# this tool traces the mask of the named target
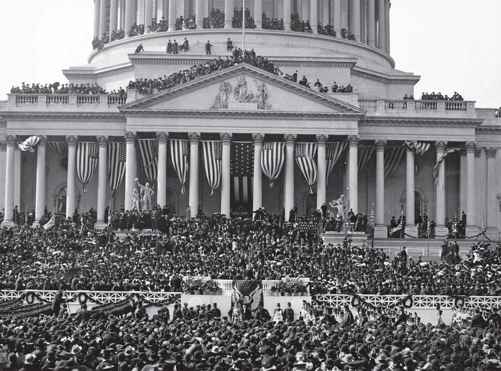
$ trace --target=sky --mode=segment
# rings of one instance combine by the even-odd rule
[[[391,11],[391,53],[398,69],[420,75],[421,80],[416,87],[416,98],[423,92],[440,91],[444,94],[461,93],[465,99],[477,101],[477,107],[498,108],[501,104],[501,0],[393,0]],[[0,0],[0,44],[3,51],[0,60],[0,100],[5,99],[11,85],[19,85],[23,82],[44,82],[63,81],[62,69],[86,64],[91,48],[93,20],[93,0]]]

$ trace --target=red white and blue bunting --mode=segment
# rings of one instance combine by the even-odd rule
[[[87,192],[87,187],[90,181],[94,174],[98,164],[98,144],[95,142],[79,142],[77,146],[77,151],[76,155],[77,159],[76,164],[77,175],[80,182],[82,184],[83,192]]]
[[[392,176],[398,168],[406,151],[405,146],[399,146],[397,147],[391,147],[385,151],[385,177],[388,178]]]
[[[157,140],[155,139],[138,139],[137,142],[139,155],[141,166],[143,170],[146,181],[150,183],[150,185],[155,185],[157,177],[158,166],[157,163],[158,163]]]
[[[184,195],[187,177],[189,166],[188,154],[189,154],[188,142],[186,140],[172,139],[170,141],[170,152],[172,164],[178,178],[181,188],[180,193]]]
[[[270,187],[273,187],[274,183],[279,177],[285,161],[285,142],[269,142],[263,144],[263,148],[261,156],[261,167],[263,172],[270,182]]]
[[[249,207],[252,196],[254,154],[254,146],[253,142],[232,142],[231,163],[231,173],[233,181],[232,194],[232,205],[239,205]]]
[[[332,142],[327,144],[327,179],[332,172],[336,164],[339,160],[347,147],[347,142]]]
[[[297,164],[309,188],[309,193],[313,195],[313,186],[317,180],[317,166],[315,160],[316,155],[318,146],[317,143],[311,142],[305,143],[296,143],[295,150],[295,156]]]
[[[36,136],[31,136],[22,142],[23,143],[18,144],[18,148],[23,152],[35,152],[35,148],[38,144],[40,140],[40,137]]]
[[[60,156],[65,156],[67,152],[67,143],[63,141],[50,141],[52,142],[48,142],[48,149],[56,154]]]
[[[367,165],[371,159],[375,151],[375,146],[360,146],[359,148],[358,161],[358,167],[359,171],[362,171]]]
[[[204,167],[206,177],[210,190],[210,196],[212,196],[216,190],[220,187],[222,174],[221,171],[222,161],[221,157],[222,153],[222,145],[221,141],[202,141],[202,151],[203,155]]]
[[[115,196],[118,189],[123,180],[125,175],[126,163],[126,158],[125,143],[121,142],[109,142],[107,147],[108,169],[108,184],[113,198]]]

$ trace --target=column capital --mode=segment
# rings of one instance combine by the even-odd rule
[[[439,141],[435,142],[436,149],[440,151],[444,151],[447,145],[447,142],[445,141]]]
[[[316,138],[319,143],[323,143],[323,144],[327,141],[328,137],[328,135],[322,134],[318,134],[320,135],[316,135]]]
[[[289,143],[289,142],[293,142],[297,139],[297,135],[293,134],[285,134],[284,137],[285,141]]]
[[[232,134],[230,133],[220,133],[220,137],[223,142],[231,142],[232,136]]]
[[[70,144],[76,144],[78,140],[78,137],[74,135],[68,135],[70,136],[66,136],[66,139],[65,137],[67,143]]]
[[[264,140],[264,134],[260,133],[254,133],[253,132],[252,137],[254,141],[254,142],[258,143],[262,143]]]
[[[385,140],[377,140],[375,141],[376,147],[376,149],[379,150],[384,150],[385,145],[386,147],[387,141]]]
[[[6,144],[16,144],[17,140],[17,136],[16,135],[12,135],[10,134],[6,136]]]
[[[199,141],[201,136],[200,133],[196,132],[189,132],[188,135],[188,139],[189,137],[190,141],[194,142],[195,141]]]
[[[105,146],[107,144],[108,138],[107,136],[97,136],[96,138],[99,145],[100,146]]]
[[[136,138],[136,133],[131,131],[127,131],[125,134],[125,138],[126,142],[134,142]]]
[[[467,152],[473,152],[474,154],[476,147],[476,143],[473,141],[469,141],[465,143],[465,147]]]
[[[360,139],[360,137],[359,136],[351,135],[353,136],[348,136],[348,140],[350,144],[358,144],[358,143]]]
[[[156,136],[159,142],[166,142],[169,136],[170,135],[166,132],[158,132],[157,131]]]
[[[46,144],[48,139],[47,136],[41,135],[38,136],[39,140],[39,144]]]

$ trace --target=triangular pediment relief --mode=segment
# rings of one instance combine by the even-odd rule
[[[327,94],[322,94],[276,75],[247,64],[242,64],[207,75],[170,89],[151,96],[145,97],[122,107],[124,112],[143,111],[152,112],[173,111],[250,112],[254,111],[262,113],[270,112],[295,112],[305,114],[360,114],[360,110],[356,107],[331,97]]]

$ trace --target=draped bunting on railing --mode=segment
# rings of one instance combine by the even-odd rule
[[[309,193],[313,194],[312,186],[316,183],[317,177],[317,166],[315,161],[315,157],[317,152],[317,143],[311,142],[306,143],[296,143],[295,150],[295,156],[297,164],[309,188]]]
[[[150,183],[150,185],[155,185],[157,177],[158,165],[157,167],[158,154],[156,146],[157,140],[155,139],[139,139],[137,140],[139,156],[141,164],[141,168],[143,169],[146,181]]]
[[[385,153],[385,177],[387,178],[393,175],[398,168],[401,162],[406,150],[405,146],[401,146],[397,147],[390,147]]]
[[[274,183],[279,176],[283,167],[285,160],[285,143],[281,142],[271,142],[267,143],[264,143],[261,158],[261,167],[264,173],[270,182],[270,187],[273,187]]]
[[[332,172],[336,164],[341,157],[343,153],[347,146],[347,142],[332,142],[327,144],[327,179]]]
[[[95,142],[79,142],[77,146],[76,157],[76,167],[77,175],[79,180],[82,185],[84,194],[87,190],[87,186],[91,179],[94,174],[98,164],[98,144]]]
[[[67,152],[67,146],[66,142],[62,141],[58,141],[56,142],[48,142],[48,149],[53,152],[57,154],[62,156],[66,154]]]
[[[358,170],[361,171],[366,167],[373,155],[375,151],[375,146],[360,146],[359,148],[358,161]]]
[[[221,141],[202,141],[202,151],[203,155],[204,167],[206,177],[210,190],[211,197],[216,189],[218,189],[221,183],[221,167],[222,163],[221,157],[222,145]]]
[[[170,152],[172,164],[177,176],[180,183],[181,188],[180,193],[184,195],[185,189],[185,183],[186,183],[189,165],[188,158],[189,149],[188,148],[188,142],[184,140],[172,139],[170,142]]]
[[[232,142],[231,163],[231,173],[233,181],[232,193],[232,205],[248,205],[251,200],[252,191],[254,156],[254,144],[251,142]]]
[[[108,182],[112,196],[115,195],[125,175],[126,161],[125,144],[121,142],[109,142],[107,147],[108,153],[107,152],[108,164]]]

